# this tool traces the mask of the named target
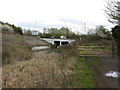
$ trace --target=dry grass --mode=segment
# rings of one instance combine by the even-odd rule
[[[13,34],[2,34],[2,61],[3,65],[6,64],[12,63],[16,61],[23,60],[28,60],[31,56],[30,46],[27,44],[26,43],[24,39],[23,39],[21,35]]]
[[[22,36],[27,44],[29,44],[31,47],[36,46],[48,46],[48,43],[44,41],[41,40],[39,36],[24,36],[26,35]]]
[[[12,63],[16,61],[23,60],[28,60],[30,59],[32,55],[31,54],[31,50],[32,46],[42,45],[46,45],[47,47],[48,43],[45,42],[40,40],[40,38],[36,36],[37,37],[33,36],[26,36],[22,35],[14,34],[3,33],[2,38],[2,52],[3,50],[2,54],[3,58],[2,57],[3,63],[3,64],[7,64]]]
[[[61,62],[59,60],[59,54],[53,53],[45,53],[47,54],[39,53],[34,53],[35,56],[36,57],[29,61],[24,61],[18,62],[12,65],[7,65],[3,67],[3,87],[6,88],[37,88],[56,88],[69,87],[71,78],[68,78],[69,75],[71,75],[74,61],[75,60],[73,56],[73,58],[69,58],[65,61],[63,62],[67,62],[66,65],[66,67],[62,67],[61,64]]]
[[[71,83],[72,77],[70,77],[73,72],[72,71],[76,56],[75,49],[76,51],[75,47],[71,46],[65,46],[60,48],[60,53],[50,52],[51,53],[42,52],[44,53],[36,52],[31,53],[29,50],[32,46],[41,45],[48,45],[46,42],[39,40],[39,37],[35,37],[29,36],[31,37],[11,34],[4,34],[2,38],[3,38],[3,50],[2,55],[3,53],[3,59],[9,64],[5,64],[3,67],[3,71],[2,75],[3,83],[2,82],[3,88],[57,88],[70,87],[71,85]],[[29,58],[29,55],[30,57],[32,53],[32,58]]]

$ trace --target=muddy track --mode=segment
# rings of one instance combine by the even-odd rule
[[[116,57],[104,57],[106,56],[102,57],[100,55],[99,59],[100,57],[100,64],[99,62],[100,69],[97,69],[94,65],[90,64],[93,62],[91,58],[86,58],[86,60],[89,64],[90,62],[89,66],[92,71],[93,71],[93,75],[96,83],[96,88],[118,88],[118,78],[108,77],[105,76],[105,73],[111,71],[118,71],[118,58]]]

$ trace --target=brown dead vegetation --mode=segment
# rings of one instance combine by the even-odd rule
[[[4,88],[57,88],[70,87],[71,82],[71,78],[70,76],[72,73],[73,66],[75,58],[76,57],[70,57],[63,60],[61,58],[60,54],[54,52],[48,53],[44,53],[34,52],[34,57],[33,59],[29,61],[23,61],[14,63],[16,64],[11,65],[7,65],[3,67],[3,85]],[[63,65],[64,62],[64,67]]]

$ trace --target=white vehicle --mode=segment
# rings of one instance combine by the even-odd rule
[[[117,77],[115,78],[120,77],[120,73],[119,72],[111,71],[110,72],[105,74],[106,76],[111,77]]]
[[[60,36],[61,39],[66,39],[66,37],[64,36]]]

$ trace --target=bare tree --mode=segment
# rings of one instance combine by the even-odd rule
[[[116,0],[110,0],[106,2],[107,4],[107,6],[105,6],[106,10],[105,8],[105,12],[108,16],[108,21],[115,24],[120,25],[120,1]]]

